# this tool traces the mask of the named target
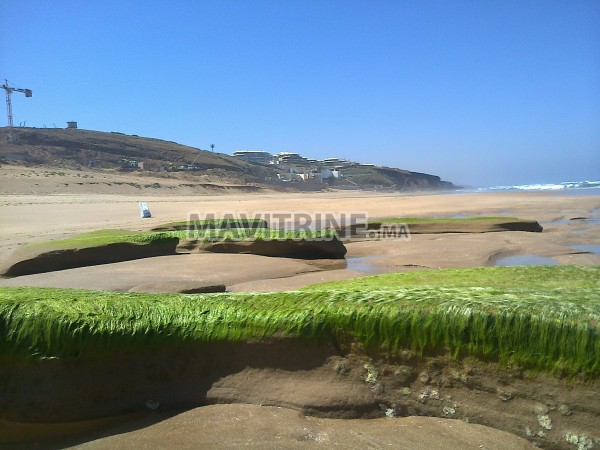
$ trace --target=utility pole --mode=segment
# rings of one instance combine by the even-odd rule
[[[28,89],[17,88],[9,86],[8,80],[5,79],[5,83],[1,86],[6,92],[6,103],[7,109],[8,127],[11,128],[13,127],[13,120],[12,105],[11,96],[13,92],[20,92],[24,93],[26,97],[32,97],[32,90]]]

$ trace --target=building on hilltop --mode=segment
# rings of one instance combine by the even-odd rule
[[[269,152],[256,150],[244,150],[240,151],[235,151],[233,154],[234,157],[238,158],[250,163],[267,165],[271,164],[273,160],[273,156]]]
[[[292,164],[307,165],[307,158],[303,157],[297,153],[287,152],[280,152],[275,155],[275,164]]]
[[[339,158],[327,158],[318,160],[304,157],[298,153],[292,152],[280,152],[273,155],[266,151],[250,150],[241,150],[233,153],[234,157],[241,159],[247,162],[266,165],[272,164],[282,172],[277,174],[277,179],[282,182],[319,183],[331,183],[338,179],[342,178],[342,170],[358,164],[347,160]]]
[[[317,161],[323,167],[332,169],[335,168],[343,168],[352,165],[356,164],[356,163],[349,161],[345,159],[337,158],[325,158]]]

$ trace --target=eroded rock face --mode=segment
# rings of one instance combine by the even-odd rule
[[[196,281],[158,281],[160,282],[144,283],[139,284],[127,290],[130,292],[161,293],[183,293],[188,294],[211,293],[225,292],[227,287],[223,284],[217,284],[208,282]]]
[[[138,259],[160,256],[173,255],[179,252],[200,252],[252,254],[264,256],[309,259],[343,259],[347,251],[343,243],[337,239],[308,241],[291,239],[266,241],[261,240],[247,241],[227,241],[208,243],[197,241],[181,241],[177,238],[173,238],[146,244],[118,243],[86,248],[67,248],[47,251],[42,247],[26,247],[13,253],[0,269],[0,276],[9,277],[14,277],[74,268],[114,263]]]
[[[336,238],[328,240],[296,240],[292,239],[278,240],[229,241],[213,242],[204,243],[199,241],[182,241],[178,247],[179,250],[184,250],[196,252],[235,253],[242,253],[259,255],[263,256],[297,258],[304,259],[343,259],[347,251],[343,243]]]
[[[394,233],[427,234],[460,233],[483,233],[509,231],[536,232],[542,232],[543,228],[536,220],[506,220],[500,219],[498,220],[486,220],[435,222],[420,222],[404,224],[379,222],[371,223],[365,228],[365,225],[355,225],[342,230],[352,237],[358,237],[363,236],[376,238],[380,235],[387,237],[393,237]]]
[[[346,354],[331,342],[302,342],[285,338],[274,338],[267,341],[236,343],[183,343],[150,348],[125,349],[107,354],[84,355],[56,360],[5,360],[0,367],[3,388],[0,392],[0,419],[23,422],[67,422],[104,418],[134,412],[142,412],[155,407],[159,413],[211,404],[247,404],[280,406],[321,418],[392,418],[410,416],[427,416],[458,419],[510,432],[544,448],[572,449],[565,436],[585,436],[593,441],[597,437],[597,419],[600,414],[597,382],[560,379],[540,374],[536,375],[469,358],[459,361],[443,355],[419,357],[410,351],[403,352],[394,358],[382,358],[356,349]]]
[[[27,247],[12,254],[0,270],[0,275],[7,277],[13,277],[95,265],[114,263],[138,259],[175,254],[178,242],[178,238],[164,240],[159,243],[155,242],[146,244],[118,243],[86,248],[68,248],[48,251],[41,247]]]
[[[76,446],[80,449],[132,448],[225,448],[280,449],[331,448],[349,450],[360,450],[368,448],[390,448],[396,450],[434,449],[455,450],[534,450],[533,446],[523,439],[505,432],[479,425],[470,424],[460,421],[426,417],[410,417],[392,420],[385,418],[362,420],[341,420],[311,417],[300,414],[296,411],[280,407],[243,404],[229,405],[213,405],[194,409],[129,432],[115,434]]]

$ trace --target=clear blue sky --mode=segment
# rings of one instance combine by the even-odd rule
[[[436,174],[453,182],[480,186],[600,179],[600,1],[456,0],[433,1],[421,0],[337,0],[39,1],[3,0],[0,18],[0,78],[33,90],[33,98],[13,94],[14,123],[38,127],[64,127],[67,120],[77,120],[81,128],[156,137],[207,149],[212,144],[224,154],[243,149],[298,152],[310,157],[339,157]],[[6,110],[1,106],[0,121],[6,125]]]

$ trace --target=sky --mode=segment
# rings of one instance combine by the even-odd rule
[[[334,157],[434,174],[461,185],[490,186],[600,179],[600,0],[186,0],[163,1],[107,0],[3,0],[0,21],[0,77],[16,87],[33,89],[33,98],[13,93],[14,124],[32,127],[65,127],[67,121],[77,121],[80,128],[159,138],[201,148],[229,154],[237,150],[291,151],[313,158]],[[6,126],[6,109],[0,107],[0,124]]]

